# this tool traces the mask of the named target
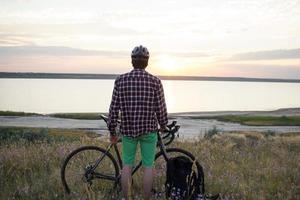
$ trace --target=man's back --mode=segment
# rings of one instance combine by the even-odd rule
[[[116,79],[113,94],[112,102],[110,107],[109,126],[110,130],[114,130],[116,125],[115,121],[118,116],[118,111],[121,111],[121,121],[122,121],[120,129],[122,134],[127,136],[134,137],[157,130],[158,128],[157,121],[162,126],[167,125],[167,112],[164,97],[163,88],[160,80],[143,69],[133,69],[131,72],[121,75]]]
[[[109,113],[108,127],[110,131],[110,141],[115,144],[118,140],[116,133],[117,119],[121,113],[121,124],[120,131],[122,135],[122,159],[123,163],[121,179],[122,185],[123,198],[128,200],[131,180],[132,167],[135,160],[135,156],[138,144],[139,144],[142,160],[142,165],[144,166],[143,185],[143,195],[145,200],[150,199],[153,180],[153,169],[158,134],[158,124],[160,125],[160,129],[165,129],[167,122],[167,112],[163,89],[161,82],[158,78],[145,71],[146,66],[147,67],[150,54],[146,47],[141,45],[135,47],[131,53],[131,62],[134,69],[130,72],[122,75],[117,78],[115,82]]]

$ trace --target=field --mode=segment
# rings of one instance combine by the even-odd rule
[[[228,114],[224,115],[221,114],[213,116],[211,115],[203,116],[189,116],[186,118],[195,119],[215,119],[219,121],[228,122],[239,123],[243,125],[254,126],[300,126],[300,115],[293,115],[295,116],[289,115],[273,116],[269,114],[264,116],[265,115],[259,115],[253,114],[249,115],[239,114],[234,115],[232,114]],[[76,119],[93,120],[97,120],[101,119],[100,114],[108,114],[106,113],[99,113],[96,112],[92,113],[57,113],[47,114],[47,116],[59,118]],[[42,114],[34,113],[19,112],[11,111],[0,111],[0,116],[29,116],[40,115]],[[170,119],[174,117],[173,115],[170,115]]]
[[[34,113],[22,112],[8,111],[0,111],[0,116],[28,116],[39,115],[41,114]]]
[[[300,116],[265,116],[233,115],[221,115],[217,116],[190,116],[187,118],[196,119],[215,119],[221,121],[228,122],[239,123],[243,125],[256,126],[300,126]],[[48,116],[60,118],[78,119],[82,119],[91,120],[100,119],[100,113],[54,113],[56,114],[51,114]]]
[[[77,119],[94,120],[101,119],[100,114],[102,113],[56,113],[52,114],[49,114],[49,116],[54,117],[60,118]]]
[[[220,121],[228,122],[239,123],[243,125],[254,126],[300,126],[300,116],[268,116],[238,115],[219,115],[221,116],[207,117],[190,117],[188,118],[197,119],[216,119]]]
[[[300,126],[300,116],[284,116],[286,115],[278,116],[265,116],[245,115],[221,115],[217,116],[195,116],[193,117],[191,116],[187,118],[198,119],[215,119],[221,121],[228,122],[239,123],[243,125],[256,126]],[[57,114],[52,114],[49,116],[61,118],[82,119],[100,119],[100,113],[55,113]]]
[[[209,193],[220,193],[223,199],[300,199],[300,133],[275,135],[264,134],[251,132],[252,133],[238,133],[212,134],[205,138],[198,138],[193,141],[175,141],[172,146],[180,147],[192,152],[198,159],[203,166],[205,174],[205,179],[206,191]],[[0,199],[72,199],[64,193],[60,178],[60,167],[63,160],[69,152],[77,147],[89,144],[103,146],[108,143],[104,140],[96,139],[94,133],[83,131],[59,129],[24,128],[2,127],[0,131]],[[135,199],[139,199],[141,195],[141,179],[137,178],[134,181],[135,194],[134,195]]]

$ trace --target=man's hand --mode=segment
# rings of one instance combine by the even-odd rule
[[[116,144],[118,141],[119,137],[114,135],[111,135],[110,137],[110,141],[112,144]]]
[[[165,126],[161,127],[160,127],[159,131],[162,133],[169,131],[167,130],[169,129]]]

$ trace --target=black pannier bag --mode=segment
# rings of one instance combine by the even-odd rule
[[[197,165],[186,156],[178,156],[169,159],[167,163],[167,175],[165,184],[166,194],[166,198],[169,200],[213,200],[218,199],[219,195],[216,195],[211,197],[205,196],[204,185],[204,175],[202,166],[200,164],[197,170],[193,170],[193,165]]]

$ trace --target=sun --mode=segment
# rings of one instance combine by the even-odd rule
[[[165,74],[176,74],[176,73],[180,67],[180,65],[176,58],[173,57],[168,55],[162,55],[157,59],[156,66],[159,70],[160,71]]]

